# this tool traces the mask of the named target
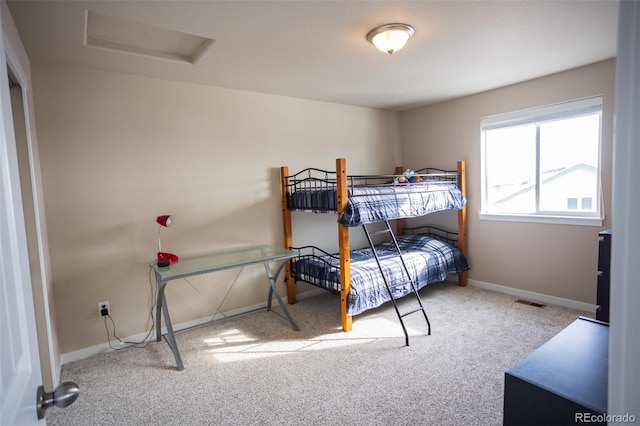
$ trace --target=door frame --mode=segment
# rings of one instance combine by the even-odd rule
[[[0,422],[12,424],[37,425],[44,422],[38,422],[35,397],[41,378],[41,370],[37,345],[33,295],[30,277],[28,254],[18,167],[10,93],[6,90],[0,90],[0,108],[1,112],[0,135],[0,230],[3,234],[0,245],[0,289],[4,296],[0,301],[3,311],[3,341],[6,345],[0,353],[2,373],[1,387]],[[5,12],[3,3],[3,9],[0,13],[3,38],[0,48],[0,86],[9,88],[8,70],[5,52]]]
[[[43,384],[46,389],[53,389],[58,385],[60,374],[60,368],[55,356],[54,337],[51,312],[49,300],[50,270],[48,260],[46,232],[44,228],[43,200],[41,196],[41,183],[38,153],[34,141],[35,127],[33,117],[33,99],[31,93],[31,81],[6,34],[6,30],[3,24],[3,35],[6,65],[11,71],[21,87],[23,108],[22,115],[25,121],[26,141],[29,159],[29,167],[28,174],[31,181],[31,191],[30,195],[34,210],[37,249],[39,264],[39,280],[41,287],[32,288],[35,306],[40,306],[44,312],[35,312],[40,318],[37,328]],[[12,112],[13,119],[17,113]],[[14,138],[13,143],[18,143]]]

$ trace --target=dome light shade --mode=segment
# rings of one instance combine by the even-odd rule
[[[365,38],[374,45],[379,50],[390,55],[404,47],[409,38],[415,34],[414,28],[407,24],[397,23],[387,24],[371,29]]]

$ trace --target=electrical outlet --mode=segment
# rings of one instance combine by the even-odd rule
[[[103,317],[109,315],[110,313],[110,308],[109,303],[108,301],[98,302],[98,313],[99,317]]]

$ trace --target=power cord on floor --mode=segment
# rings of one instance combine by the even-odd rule
[[[156,294],[157,290],[154,287],[151,274],[154,268],[149,268],[149,282],[151,298],[150,304],[151,306],[149,314],[151,322],[151,326],[146,336],[139,342],[126,341],[117,336],[116,331],[116,325],[113,319],[108,312],[104,317],[104,321],[109,347],[114,350],[119,350],[131,347],[140,348],[145,348],[151,341],[151,336],[155,327],[155,321],[153,313],[156,305]],[[107,317],[110,321],[113,328],[113,337],[119,342],[120,346],[118,347],[113,347],[110,336],[110,332],[107,321]]]

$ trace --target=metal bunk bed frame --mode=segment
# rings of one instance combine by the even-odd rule
[[[351,289],[350,264],[350,250],[349,227],[338,222],[338,240],[340,260],[341,306],[341,319],[343,331],[352,331],[352,316],[347,315],[347,299]],[[359,176],[348,176],[346,170],[346,159],[339,157],[336,161],[336,176],[335,180],[336,196],[336,210],[339,218],[344,211],[347,205],[349,195],[348,190],[350,185],[356,180],[366,183],[367,179],[371,179],[376,182],[381,182],[385,179],[391,179],[403,173],[403,167],[396,167],[395,175]],[[287,248],[292,247],[292,232],[291,211],[288,206],[289,192],[289,169],[284,165],[281,169],[281,187],[284,231],[284,244]],[[466,204],[458,213],[457,246],[465,257],[467,253],[466,246]],[[417,292],[415,292],[420,308],[411,311],[403,314],[399,311],[388,285],[385,280],[391,299],[404,331],[407,345],[409,344],[408,335],[402,317],[417,312],[422,311],[426,320],[430,335],[430,324]],[[457,184],[462,194],[466,199],[466,172],[465,161],[457,161]],[[288,302],[292,304],[296,303],[295,282],[291,273],[290,265],[287,265],[286,277]],[[400,235],[404,233],[405,229],[404,219],[396,219],[396,233]],[[458,273],[458,284],[465,287],[467,282],[466,271]],[[371,234],[364,225],[362,226],[375,255],[375,249],[371,240]],[[395,237],[389,223],[385,221],[394,242]],[[333,180],[327,177],[327,182],[333,183]],[[444,170],[430,169],[439,171],[444,173]],[[306,169],[311,170],[321,171],[317,169]]]

